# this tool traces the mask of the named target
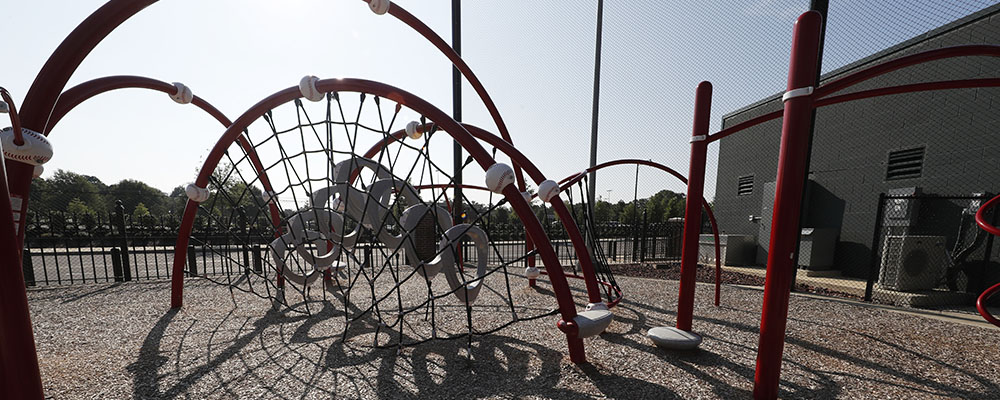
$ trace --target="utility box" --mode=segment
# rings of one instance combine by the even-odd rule
[[[755,259],[756,239],[754,235],[720,235],[720,256],[722,265],[746,265],[753,264]],[[714,265],[715,261],[714,235],[710,234],[701,234],[699,240],[699,262],[703,264]]]
[[[800,236],[798,265],[809,270],[827,270],[832,268],[834,264],[834,255],[838,231],[836,229],[822,228],[802,228]]]

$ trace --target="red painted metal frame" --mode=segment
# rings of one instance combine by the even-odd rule
[[[662,170],[677,178],[687,186],[689,180],[676,171],[662,164],[657,163],[650,160],[630,159],[620,159],[602,163],[589,168],[576,174],[565,178],[559,182],[562,191],[583,179],[589,172],[598,170],[613,166],[624,165],[643,165],[648,166]],[[708,217],[712,229],[715,242],[715,292],[714,305],[719,307],[721,295],[721,254],[719,240],[719,232],[717,223],[711,207],[707,200],[702,197],[702,208]]]
[[[0,398],[11,399],[44,399],[39,367],[21,264],[21,254],[16,238],[15,226],[7,184],[6,169],[0,166],[0,383]]]
[[[813,96],[805,95],[784,100],[784,113],[776,183],[774,209],[766,273],[754,389],[754,397],[760,399],[777,399],[791,285],[795,267],[795,255],[809,148],[809,133],[812,123]],[[822,16],[817,12],[811,11],[801,15],[796,22],[793,39],[787,91],[814,86],[817,74],[819,47],[822,25]]]
[[[0,87],[0,98],[5,101],[9,108],[8,112],[14,138],[13,143],[18,146],[22,146],[24,144],[23,135],[21,128],[20,118],[19,118],[16,105],[9,93],[5,88]]]
[[[691,140],[691,156],[689,168],[689,181],[687,187],[682,249],[681,272],[678,295],[678,301],[676,323],[676,328],[685,331],[692,331],[692,326],[696,273],[699,249],[699,236],[701,228],[701,204],[691,199],[703,199],[703,193],[707,153],[707,137],[711,111],[712,85],[706,81],[700,83],[696,90],[694,116]]]
[[[984,319],[995,326],[1000,327],[1000,321],[986,309],[986,301],[1000,292],[1000,282],[984,291],[977,299],[976,307],[978,311]],[[1000,229],[987,222],[984,215],[986,211],[994,207],[1000,200],[1000,196],[996,196],[981,206],[976,212],[975,219],[979,227],[994,235],[1000,236]]]
[[[571,361],[577,363],[586,362],[582,339],[577,336],[577,328],[573,321],[576,311],[568,283],[552,247],[539,222],[515,185],[504,187],[503,193],[521,220],[526,231],[538,246],[538,251],[549,275],[562,320],[557,325],[566,333]],[[323,92],[355,92],[368,93],[386,98],[408,107],[434,121],[457,141],[484,170],[495,164],[494,160],[466,128],[429,103],[403,90],[378,82],[356,79],[329,79],[317,81],[317,89]],[[227,149],[248,126],[270,109],[302,97],[297,85],[278,92],[255,104],[230,125],[208,155],[195,183],[199,187],[205,187],[212,172]],[[192,231],[194,216],[186,213],[180,225],[177,248],[186,248],[186,241]],[[183,272],[175,263],[172,287],[172,301],[179,303],[183,292]]]

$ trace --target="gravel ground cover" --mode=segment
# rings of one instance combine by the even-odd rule
[[[343,305],[335,295],[312,294],[311,315],[289,312],[273,302],[197,279],[187,281],[184,308],[169,311],[169,282],[88,285],[30,290],[29,295],[45,390],[53,398],[522,398],[749,398],[752,388],[762,293],[757,290],[724,285],[721,308],[712,307],[713,286],[698,285],[694,328],[706,338],[699,351],[667,352],[653,347],[644,334],[651,327],[674,324],[677,281],[624,277],[618,279],[627,297],[615,311],[615,321],[603,335],[585,340],[589,364],[573,365],[567,357],[565,338],[555,327],[555,315],[527,321],[473,339],[470,360],[467,340],[437,340],[411,347],[372,348],[374,340],[390,344],[399,334],[375,333],[378,321],[362,319],[351,325],[345,338]],[[999,330],[949,323],[838,302],[792,296],[784,357],[781,392],[782,398],[995,398],[1000,391]],[[536,289],[524,287],[522,278],[512,277],[517,310],[536,312],[556,306],[545,281]],[[464,309],[453,299],[443,299],[436,309],[441,330],[464,331]],[[510,319],[510,305],[491,306],[491,291],[484,289],[483,308],[475,315],[486,325]],[[418,321],[408,325],[403,337],[415,338],[427,331]],[[581,281],[571,280],[579,304],[584,304]]]

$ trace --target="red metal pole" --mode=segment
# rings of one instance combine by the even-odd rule
[[[754,394],[755,399],[776,399],[778,394],[781,363],[787,318],[791,279],[795,270],[794,259],[798,238],[798,230],[802,196],[807,169],[808,141],[813,106],[812,87],[815,81],[822,18],[819,13],[811,11],[801,15],[796,23],[792,49],[787,91],[784,97],[784,115],[776,184],[776,191],[767,267],[755,379]]]
[[[694,119],[691,141],[691,153],[684,222],[680,284],[676,328],[685,331],[691,331],[692,327],[696,272],[698,256],[699,238],[701,227],[701,200],[703,196],[707,151],[707,137],[709,125],[712,91],[711,83],[704,81],[699,84],[696,91]]]
[[[16,237],[15,227],[8,190],[5,169],[0,165],[0,267],[0,334],[0,374],[3,384],[0,394],[0,398],[13,399],[43,399],[43,392],[38,361],[23,276],[20,251]]]

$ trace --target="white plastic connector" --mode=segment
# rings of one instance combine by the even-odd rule
[[[174,101],[180,104],[188,104],[192,102],[193,98],[193,93],[190,88],[182,83],[178,82],[172,82],[173,86],[178,90],[172,95],[169,97]]]
[[[807,87],[799,88],[787,91],[782,97],[782,101],[784,102],[796,97],[808,96],[812,94],[814,89],[811,85]]]
[[[423,133],[419,131],[420,122],[414,121],[410,121],[406,126],[405,130],[408,137],[412,139],[419,139]]]
[[[14,143],[15,138],[13,129],[10,127],[0,130],[0,144],[3,149],[3,154],[4,158],[32,165],[40,165],[45,163],[50,160],[53,154],[53,148],[47,139],[38,132],[22,127],[22,136],[24,140],[24,144],[19,146]]]
[[[302,95],[307,99],[314,102],[322,101],[324,94],[317,89],[318,77],[309,75],[302,78],[299,83],[299,89]]]
[[[191,200],[198,203],[201,203],[205,201],[209,198],[210,194],[209,189],[199,187],[193,184],[188,184],[185,189],[185,192],[189,198]]]
[[[384,15],[389,9],[391,5],[390,0],[370,0],[369,5],[370,9],[377,15]]]
[[[487,188],[495,193],[502,193],[503,189],[507,186],[514,183],[514,171],[510,166],[502,163],[496,163],[487,170],[485,179]]]
[[[699,142],[700,141],[704,141],[707,139],[707,135],[694,135],[689,139],[689,143]]]
[[[552,180],[545,180],[539,184],[538,189],[539,198],[544,202],[548,202],[559,194],[560,190],[559,184]]]
[[[530,267],[530,266],[525,268],[525,272],[524,273],[526,278],[530,279],[534,279],[538,278],[541,274],[539,268],[535,267]]]
[[[33,178],[37,178],[41,176],[42,175],[44,171],[44,167],[41,165],[35,165],[33,171]]]

